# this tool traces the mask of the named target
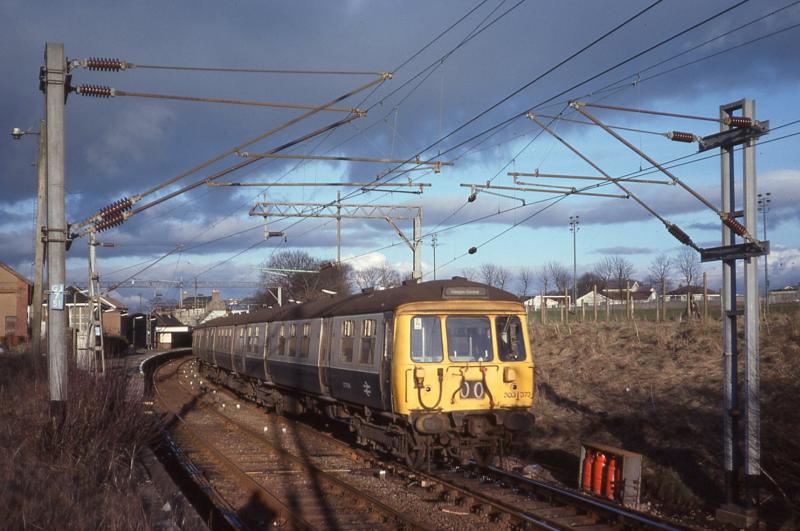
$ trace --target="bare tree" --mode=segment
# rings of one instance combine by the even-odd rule
[[[269,270],[262,272],[262,282],[267,285],[276,286],[281,286],[285,293],[284,300],[292,299],[305,302],[327,296],[320,290],[325,289],[333,291],[343,296],[350,293],[349,282],[350,268],[347,264],[333,265],[313,257],[304,251],[296,250],[286,250],[274,254],[263,266]],[[260,297],[264,302],[272,298],[264,291]]]
[[[517,293],[520,298],[527,295],[530,295],[529,291],[532,287],[534,275],[533,269],[527,266],[521,266],[517,274]]]
[[[536,273],[537,279],[542,293],[546,295],[548,292],[548,288],[550,284],[550,277],[548,272],[546,266],[545,266],[538,269]]]
[[[490,263],[482,263],[479,269],[479,274],[483,283],[496,287],[503,290],[510,276],[509,270],[501,266]]]
[[[549,277],[553,282],[556,288],[561,295],[569,286],[571,281],[571,275],[568,269],[561,263],[554,261],[549,261],[544,267]]]
[[[673,269],[673,261],[668,256],[661,254],[653,259],[648,268],[648,278],[651,284],[664,291],[668,290],[669,278]]]
[[[587,272],[580,276],[577,282],[577,289],[579,297],[592,291],[595,286],[597,286],[599,290],[605,287],[605,280],[593,272]]]
[[[698,256],[695,251],[688,247],[682,247],[675,261],[675,265],[686,284],[687,288],[687,297],[689,297],[693,281],[701,274],[701,265]]]
[[[621,256],[613,256],[611,259],[612,271],[613,277],[616,281],[621,292],[625,288],[626,282],[631,279],[634,269],[633,264],[627,259]]]
[[[384,263],[384,264],[355,271],[353,274],[353,281],[359,289],[376,288],[387,288],[399,286],[401,282],[401,274],[394,268]]]
[[[605,257],[594,266],[593,273],[601,280],[600,285],[601,288],[606,288],[608,283],[614,278],[613,265],[613,260],[609,257]]]

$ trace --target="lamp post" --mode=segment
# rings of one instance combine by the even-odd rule
[[[574,305],[576,303],[577,283],[576,256],[576,235],[579,230],[580,216],[576,215],[577,216],[570,216],[569,221],[570,230],[573,235],[573,278],[572,301]]]
[[[767,241],[767,213],[769,212],[771,201],[771,192],[762,193],[757,194],[757,205],[758,211],[762,213],[764,241]],[[765,312],[768,312],[769,304],[769,291],[768,268],[768,255],[764,254],[764,283],[765,305]]]
[[[31,129],[25,130],[16,127],[12,129],[11,135],[16,141],[29,134],[39,135],[37,167],[38,171],[37,208],[36,225],[34,235],[35,258],[34,271],[34,288],[32,300],[31,323],[32,332],[31,343],[31,351],[34,367],[38,366],[41,349],[41,338],[42,318],[45,245],[42,236],[42,229],[46,224],[47,203],[46,198],[47,181],[46,176],[46,135],[41,133],[47,129],[43,120],[40,125],[40,129],[37,133]]]

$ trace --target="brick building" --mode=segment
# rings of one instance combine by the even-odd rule
[[[28,323],[30,318],[28,313],[33,291],[32,283],[4,263],[0,262],[0,341],[7,346],[14,346],[22,342],[27,342],[30,336]]]

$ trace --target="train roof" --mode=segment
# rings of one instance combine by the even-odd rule
[[[410,284],[388,289],[371,291],[345,296],[336,296],[301,304],[296,304],[262,310],[246,314],[226,316],[206,322],[195,328],[201,328],[211,326],[228,326],[262,322],[299,320],[346,315],[368,314],[394,310],[404,304],[415,302],[445,300],[482,300],[519,302],[519,298],[509,292],[484,284],[475,282],[459,277],[448,280],[439,280]]]

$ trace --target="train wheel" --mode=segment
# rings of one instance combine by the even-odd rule
[[[489,446],[479,447],[474,447],[473,452],[473,457],[474,461],[479,465],[477,466],[485,467],[490,465],[496,455],[496,446],[497,445],[493,444]]]
[[[425,447],[417,448],[411,445],[413,444],[410,438],[406,438],[406,443],[403,454],[405,462],[410,468],[418,469],[423,467],[426,462],[427,453]]]

